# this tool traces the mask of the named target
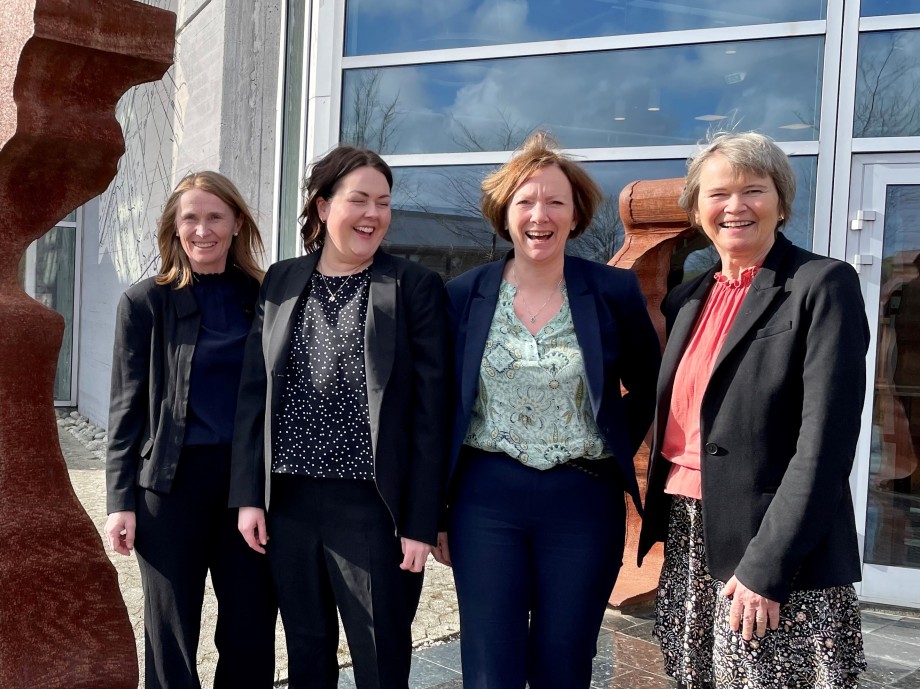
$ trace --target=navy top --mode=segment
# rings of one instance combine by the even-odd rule
[[[272,472],[323,478],[374,479],[374,464],[366,383],[364,337],[369,294],[370,268],[349,276],[325,276],[315,271],[299,306],[285,375],[287,379],[273,427]]]
[[[231,445],[245,343],[252,319],[251,307],[253,284],[241,271],[231,268],[220,274],[195,274],[191,289],[200,311],[200,327],[191,366],[184,445]]]

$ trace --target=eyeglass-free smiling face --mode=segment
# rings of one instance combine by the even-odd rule
[[[700,175],[700,187],[694,219],[713,243],[722,260],[723,271],[734,275],[736,271],[758,264],[765,257],[775,240],[775,233],[782,214],[779,197],[773,178],[748,171],[735,169],[723,155],[716,153],[703,165]]]
[[[515,249],[515,259],[538,263],[562,259],[567,239],[577,224],[571,183],[563,171],[556,165],[549,165],[541,169],[524,181],[514,193],[508,205],[507,216],[508,231]]]
[[[321,220],[327,224],[322,256],[324,264],[331,269],[346,271],[356,269],[371,261],[387,232],[391,217],[391,191],[385,175],[373,168],[366,166],[354,170],[340,180],[335,192],[329,199],[318,199],[317,208]]]
[[[180,243],[188,258],[193,271],[199,273],[220,273],[225,270],[227,258],[234,235],[239,232],[242,225],[242,217],[237,217],[232,208],[214,194],[200,189],[190,189],[181,194],[176,214],[176,228]]]

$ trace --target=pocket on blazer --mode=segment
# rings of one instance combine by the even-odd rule
[[[755,331],[753,338],[755,340],[769,337],[786,332],[792,329],[792,322],[790,321],[773,324]]]

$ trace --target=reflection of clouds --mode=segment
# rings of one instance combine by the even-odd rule
[[[739,0],[730,4],[722,0],[631,0],[627,2],[588,0],[546,1],[520,0],[351,0],[348,4],[348,31],[355,45],[350,54],[420,50],[506,43],[748,25],[824,18],[824,2],[793,0]]]
[[[714,44],[502,59],[405,67],[382,68],[380,102],[387,103],[399,94],[399,146],[389,152],[447,152],[476,149],[505,150],[495,144],[506,130],[525,132],[541,127],[550,128],[567,148],[696,143],[706,132],[708,123],[694,119],[703,114],[731,115],[745,129],[756,129],[785,140],[813,139],[817,133],[813,129],[779,130],[779,126],[802,121],[813,123],[820,90],[820,68],[823,45],[819,36],[734,43],[738,53],[726,56],[724,44]],[[628,115],[625,122],[614,122],[613,113],[621,102]],[[653,87],[660,102],[661,112],[648,112]],[[746,75],[735,83],[728,83],[733,75]]]

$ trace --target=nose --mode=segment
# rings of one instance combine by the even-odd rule
[[[729,213],[737,213],[746,208],[746,204],[742,194],[731,194],[728,198],[725,207],[725,211]]]
[[[531,221],[535,224],[542,224],[548,220],[548,216],[546,212],[546,205],[539,201],[534,204],[531,214]]]

